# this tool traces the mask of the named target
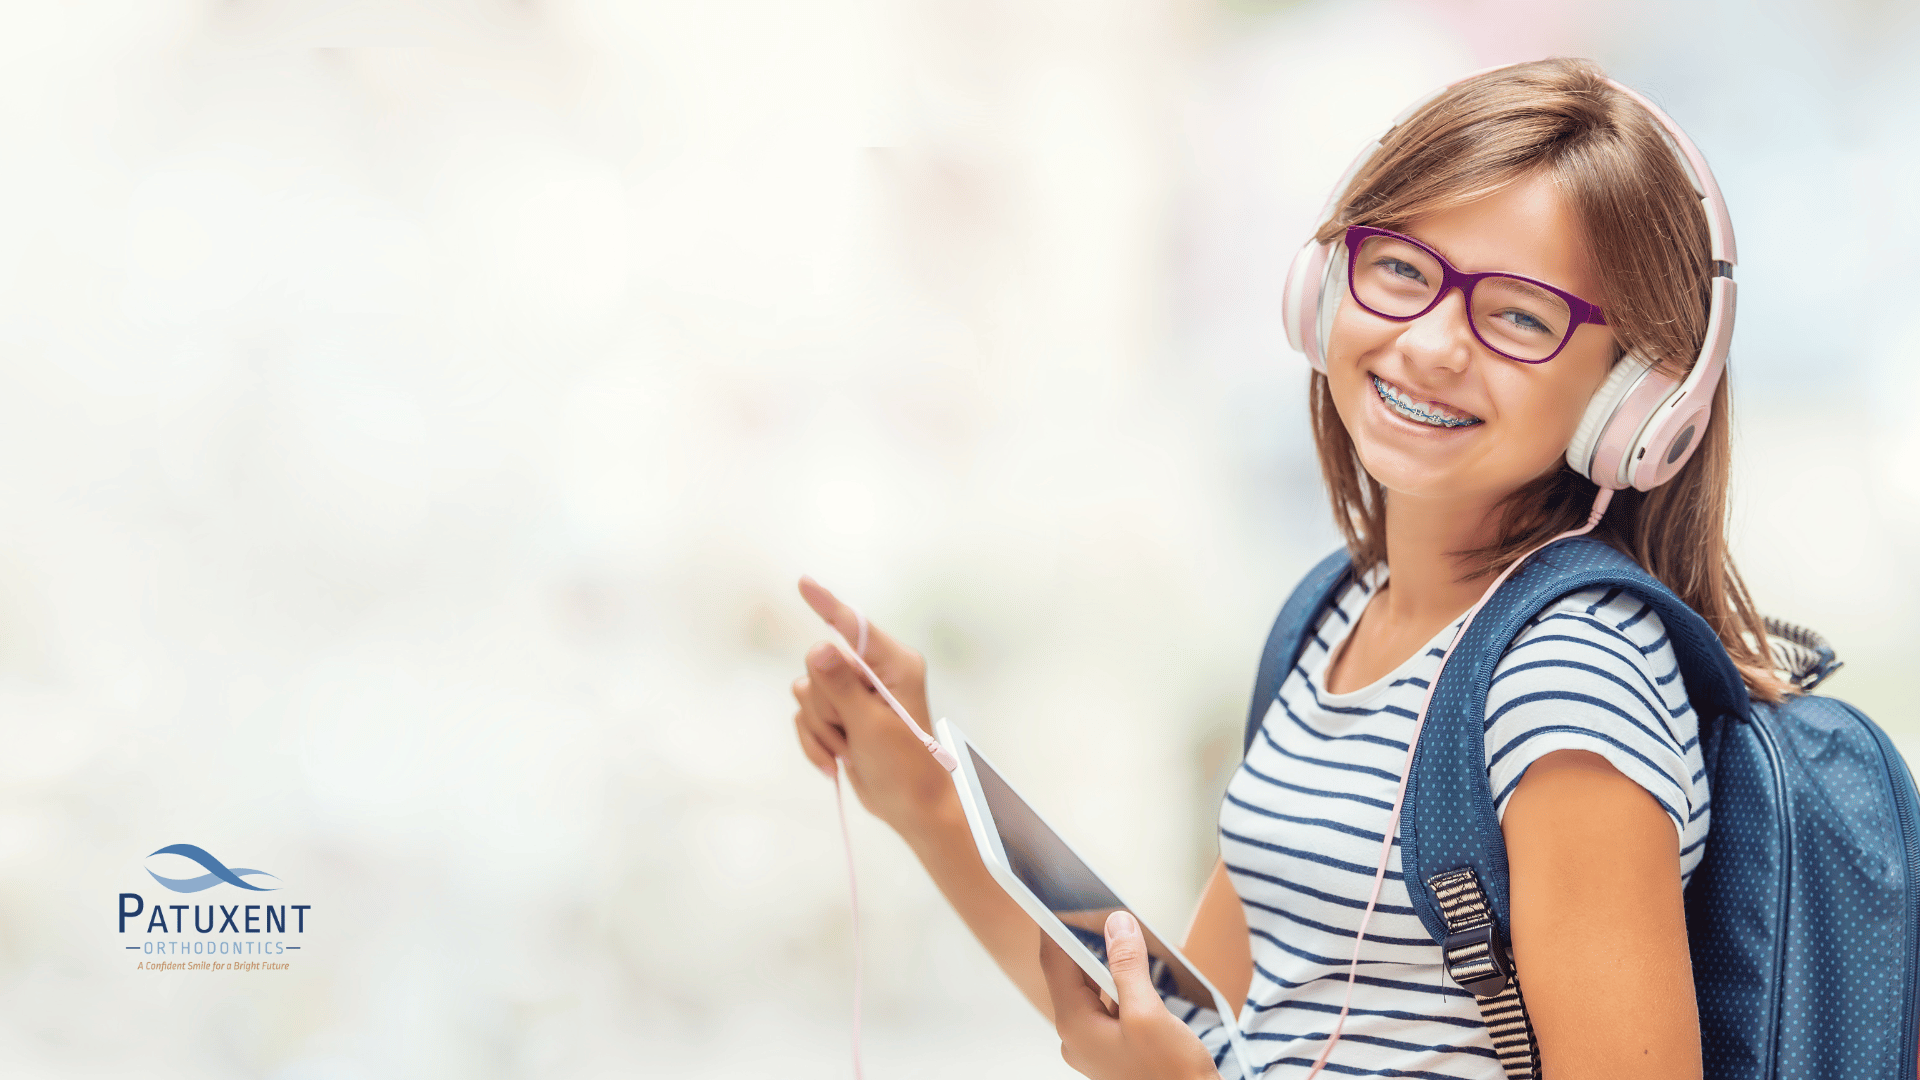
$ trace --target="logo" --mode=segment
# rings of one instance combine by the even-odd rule
[[[146,855],[144,872],[162,887],[174,894],[201,894],[220,888],[206,897],[211,903],[168,903],[164,894],[151,903],[139,891],[118,894],[118,935],[141,934],[139,944],[122,944],[123,950],[143,953],[137,971],[284,971],[293,967],[289,954],[302,950],[313,912],[311,904],[285,902],[281,897],[261,894],[286,893],[285,883],[276,875],[260,869],[229,866],[202,846],[175,842]],[[182,865],[205,872],[182,875]],[[230,905],[217,902],[224,897],[239,901]]]
[[[210,872],[200,876],[184,879],[164,877],[149,868],[147,872],[160,884],[173,891],[181,893],[193,893],[208,889],[223,882],[254,891],[272,891],[279,886],[256,886],[241,879],[251,876],[276,877],[264,871],[246,868],[228,868],[214,856],[200,847],[189,844],[173,844],[157,850],[150,857],[166,854],[184,856]]]

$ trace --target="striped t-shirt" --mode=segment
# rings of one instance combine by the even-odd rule
[[[1324,1046],[1343,1000],[1354,937],[1371,885],[1414,719],[1458,621],[1400,667],[1372,685],[1340,695],[1325,690],[1324,668],[1387,575],[1382,565],[1348,585],[1322,620],[1280,690],[1227,792],[1220,818],[1220,849],[1248,921],[1255,972],[1241,1019],[1254,1069],[1269,1079],[1304,1075]],[[1696,724],[1662,622],[1642,601],[1618,590],[1592,589],[1562,598],[1525,627],[1496,666],[1488,700],[1487,757],[1491,789],[1501,815],[1528,765],[1554,750],[1577,749],[1597,753],[1653,795],[1676,825],[1684,882],[1701,860],[1708,824],[1708,792]],[[1439,949],[1414,913],[1401,876],[1397,836],[1383,889],[1363,945],[1351,1012],[1329,1068],[1338,1074],[1500,1080],[1503,1075],[1474,999],[1447,979]],[[1229,1080],[1239,1075],[1218,1026],[1202,1035]]]

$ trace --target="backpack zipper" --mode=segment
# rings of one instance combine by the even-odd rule
[[[1751,724],[1756,738],[1766,754],[1777,798],[1773,800],[1782,839],[1783,886],[1779,895],[1774,923],[1778,932],[1773,942],[1772,991],[1776,1002],[1766,1043],[1766,1057],[1759,1075],[1765,1077],[1775,1077],[1779,1063],[1779,1043],[1784,1005],[1785,970],[1787,962],[1788,912],[1793,880],[1795,839],[1780,748],[1767,724]],[[1755,705],[1751,708],[1772,707]]]
[[[1916,983],[1920,976],[1920,904],[1920,838],[1909,824],[1914,821],[1915,808],[1907,796],[1913,781],[1904,759],[1886,734],[1873,722],[1851,706],[1839,703],[1862,719],[1879,744],[1887,762],[1896,816],[1899,821],[1907,862],[1906,950],[1901,1015],[1904,1028],[1900,1063],[1914,1062],[1920,1055],[1920,1020],[1915,1011]],[[1904,777],[1909,783],[1899,783]]]

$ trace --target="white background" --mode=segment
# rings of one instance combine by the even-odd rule
[[[1909,7],[1879,0],[1643,3],[1055,0],[349,3],[9,2],[0,13],[0,1020],[0,1060],[11,1077],[845,1076],[851,941],[831,791],[795,750],[787,688],[817,630],[792,587],[808,571],[930,654],[934,697],[1153,919],[1178,931],[1213,853],[1211,828],[1267,622],[1298,573],[1335,544],[1305,429],[1304,365],[1284,348],[1277,301],[1287,261],[1352,149],[1420,92],[1481,65],[1554,53],[1589,54],[1666,105],[1713,161],[1740,231],[1736,554],[1764,608],[1825,630],[1851,665],[1830,684],[1906,740],[1920,740],[1906,682],[1914,652],[1920,436],[1915,433],[1916,25]],[[868,932],[868,1077],[1062,1077],[1055,1041],[951,916],[896,838],[855,814]],[[154,893],[146,853],[182,841],[273,874],[313,910],[308,946],[288,973],[138,973],[113,918],[119,891]]]

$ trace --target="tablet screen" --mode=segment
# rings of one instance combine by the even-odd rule
[[[1127,906],[996,773],[969,743],[967,749],[1000,845],[1013,874],[1105,964],[1104,927],[1108,914]],[[1154,982],[1162,997],[1211,1010],[1212,995],[1179,958],[1144,926]]]

